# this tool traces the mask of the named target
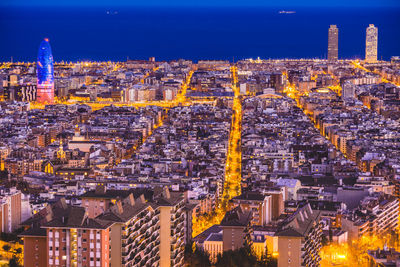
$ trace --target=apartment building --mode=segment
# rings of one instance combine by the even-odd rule
[[[278,263],[278,267],[303,266],[319,266],[320,258],[319,253],[322,246],[321,242],[322,240],[322,226],[320,222],[320,211],[312,210],[310,204],[307,204],[300,208],[283,222],[280,228],[281,228],[276,234],[278,237],[278,246],[279,250]]]
[[[361,202],[358,208],[353,210],[342,218],[342,228],[344,231],[348,231],[348,236],[349,240],[353,240],[359,238],[364,235],[377,235],[381,236],[397,229],[398,225],[399,207],[399,200],[394,196],[381,193],[376,193],[370,196],[365,197]]]
[[[15,188],[2,188],[0,191],[0,232],[4,232],[9,233],[13,231],[19,227],[21,222],[21,192]]]
[[[230,202],[232,208],[240,206],[244,211],[252,211],[252,218],[251,225],[264,225],[268,224],[271,220],[272,214],[272,195],[264,195],[260,193],[256,192],[245,192],[238,196],[233,198]]]
[[[213,233],[209,235],[203,244],[203,249],[209,254],[210,260],[213,263],[217,261],[218,255],[222,254],[223,252],[223,238],[222,231],[218,233]]]
[[[110,227],[114,222],[96,219],[92,219],[88,217],[83,207],[69,206],[64,213],[60,213],[51,221],[41,226],[46,229],[48,262],[47,266],[95,266],[104,267],[109,266],[110,260]]]
[[[218,256],[225,251],[240,249],[244,246],[249,246],[250,248],[253,244],[252,237],[252,229],[251,225],[252,219],[252,210],[245,210],[240,206],[238,206],[227,212],[222,220],[220,225],[215,225],[206,230],[194,238],[194,241],[198,247],[202,249],[210,255],[211,262],[215,262]]]
[[[127,198],[118,201],[107,211],[98,217],[98,219],[112,222],[110,238],[110,254],[111,258],[110,262],[111,266],[157,266],[159,259],[159,231],[160,227],[159,222],[159,209],[155,210],[150,204],[146,202],[143,196],[135,200],[131,193]]]
[[[87,208],[84,201],[81,206],[67,205],[64,199],[44,208],[23,224],[27,230],[20,236],[24,238],[24,249],[30,257],[25,257],[25,266],[169,266],[182,266],[185,241],[188,234],[187,227],[187,216],[185,206],[186,201],[182,192],[170,192],[166,187],[153,189],[147,199],[142,193],[137,199],[131,191],[126,198],[118,197],[113,202],[111,196],[106,197],[110,199],[110,207],[94,219],[89,216],[90,204]]]
[[[27,230],[20,235],[24,241],[24,266],[32,267],[53,266],[109,266],[110,256],[110,236],[110,228],[113,222],[89,218],[84,208],[82,207],[68,205],[64,198],[51,205],[48,205],[22,224]]]
[[[252,230],[251,226],[252,216],[252,212],[250,211],[242,210],[239,206],[227,212],[222,220],[220,224],[222,231],[223,250],[226,251],[231,250],[235,250],[247,245],[251,247],[252,243],[251,236]]]
[[[128,190],[107,190],[104,185],[98,185],[95,190],[86,192],[86,193],[80,196],[81,200],[81,204],[86,210],[88,214],[89,218],[94,218],[105,212],[107,210],[113,205],[115,204],[118,199],[122,199],[128,197],[131,192]]]
[[[139,264],[143,264],[146,266],[181,266],[183,263],[183,254],[185,245],[186,237],[191,234],[186,226],[189,222],[187,220],[188,216],[185,208],[185,198],[181,192],[170,192],[168,188],[157,188],[153,190],[105,190],[104,187],[97,187],[95,191],[88,192],[82,196],[82,204],[91,215],[100,214],[97,218],[114,222],[112,227],[111,244],[120,244],[111,248],[112,266],[129,266]],[[101,211],[107,207],[111,207],[104,212]],[[133,195],[139,195],[136,199]],[[128,193],[128,197],[123,197]]]
[[[155,194],[153,202],[157,205],[160,212],[160,267],[181,266],[184,264],[184,252],[186,236],[191,235],[187,230],[186,226],[188,217],[185,210],[185,199],[182,193],[178,192],[170,192],[166,186],[161,192],[154,192]]]

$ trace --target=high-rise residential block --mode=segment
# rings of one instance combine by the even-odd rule
[[[48,266],[98,266],[105,267],[109,266],[110,260],[110,227],[114,222],[88,218],[84,207],[68,206],[63,213],[59,213],[54,219],[42,226],[42,228],[46,228],[48,262]]]
[[[21,192],[15,188],[8,189],[1,189],[0,192],[0,233],[3,232],[10,233],[19,227],[21,220]]]
[[[85,208],[81,207],[68,205],[64,198],[51,205],[48,205],[21,224],[27,230],[20,235],[24,241],[24,266],[34,267],[41,266],[109,266],[110,262],[110,230],[113,222],[96,219],[92,219],[88,217]]]
[[[48,206],[23,224],[28,230],[21,235],[24,239],[24,249],[30,257],[24,257],[24,266],[155,266],[176,267],[184,265],[183,259],[186,237],[191,234],[186,231],[187,219],[186,201],[183,192],[170,192],[168,188],[149,190],[112,190],[108,191],[103,187],[87,193],[82,198],[82,206],[75,206],[67,205],[64,200]],[[103,208],[96,209],[97,204]],[[102,212],[96,217],[98,211]]]
[[[146,203],[144,197],[136,199],[135,200],[132,193],[126,198],[118,201],[108,210],[97,218],[102,220],[114,222],[111,228],[110,240],[111,242],[110,252],[111,260],[110,262],[111,266],[157,266],[160,258],[159,253],[159,247],[160,241],[159,239],[160,233],[159,210],[154,208],[150,203]]]
[[[319,266],[321,259],[319,253],[322,247],[322,225],[320,222],[321,211],[312,210],[310,204],[308,204],[300,208],[292,215],[285,220],[281,226],[281,228],[276,234],[278,237],[278,246],[279,250],[278,263],[278,267],[311,266]]]
[[[348,236],[349,240],[354,240],[360,238],[364,235],[372,235],[383,236],[393,231],[393,232],[398,228],[399,208],[399,201],[397,197],[380,193],[374,193],[376,194],[364,198],[360,203],[359,207],[345,215],[342,219],[342,229],[348,232]]]
[[[328,36],[328,60],[330,61],[334,61],[338,60],[338,35],[339,31],[336,25],[330,25]]]
[[[375,62],[377,61],[378,47],[378,28],[373,25],[375,24],[370,24],[368,28],[366,30],[366,42],[365,57],[365,61],[368,62]]]
[[[355,93],[356,86],[352,83],[353,82],[347,81],[343,83],[342,88],[342,99],[354,99],[355,97],[356,91]]]

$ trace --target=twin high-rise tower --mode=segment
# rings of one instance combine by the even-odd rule
[[[365,57],[365,61],[368,62],[376,62],[378,58],[377,57],[378,37],[378,28],[373,25],[375,24],[370,24],[368,28],[366,30],[366,42]]]
[[[378,28],[371,24],[370,24],[366,31],[366,37],[365,60],[367,62],[376,62],[377,60],[378,35]],[[328,61],[334,61],[338,60],[338,36],[339,30],[336,25],[330,25],[328,33]]]
[[[54,77],[53,58],[51,49],[49,41],[46,37],[41,43],[39,48],[37,62],[37,92],[36,101],[40,103],[54,103]]]
[[[330,26],[328,34],[328,61],[334,61],[338,60],[338,35],[339,31],[336,25],[330,25]]]

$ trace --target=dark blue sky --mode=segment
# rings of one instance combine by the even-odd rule
[[[0,0],[0,6],[175,6],[251,6],[282,7],[323,6],[333,6],[352,7],[386,7],[391,6],[396,7],[400,7],[400,0],[286,0],[282,1],[278,0],[144,0],[146,1],[140,0]]]

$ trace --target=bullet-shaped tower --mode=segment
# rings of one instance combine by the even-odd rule
[[[38,53],[37,66],[37,94],[36,101],[42,103],[54,103],[54,77],[53,58],[51,48],[49,42],[50,41],[46,38],[41,42]]]

